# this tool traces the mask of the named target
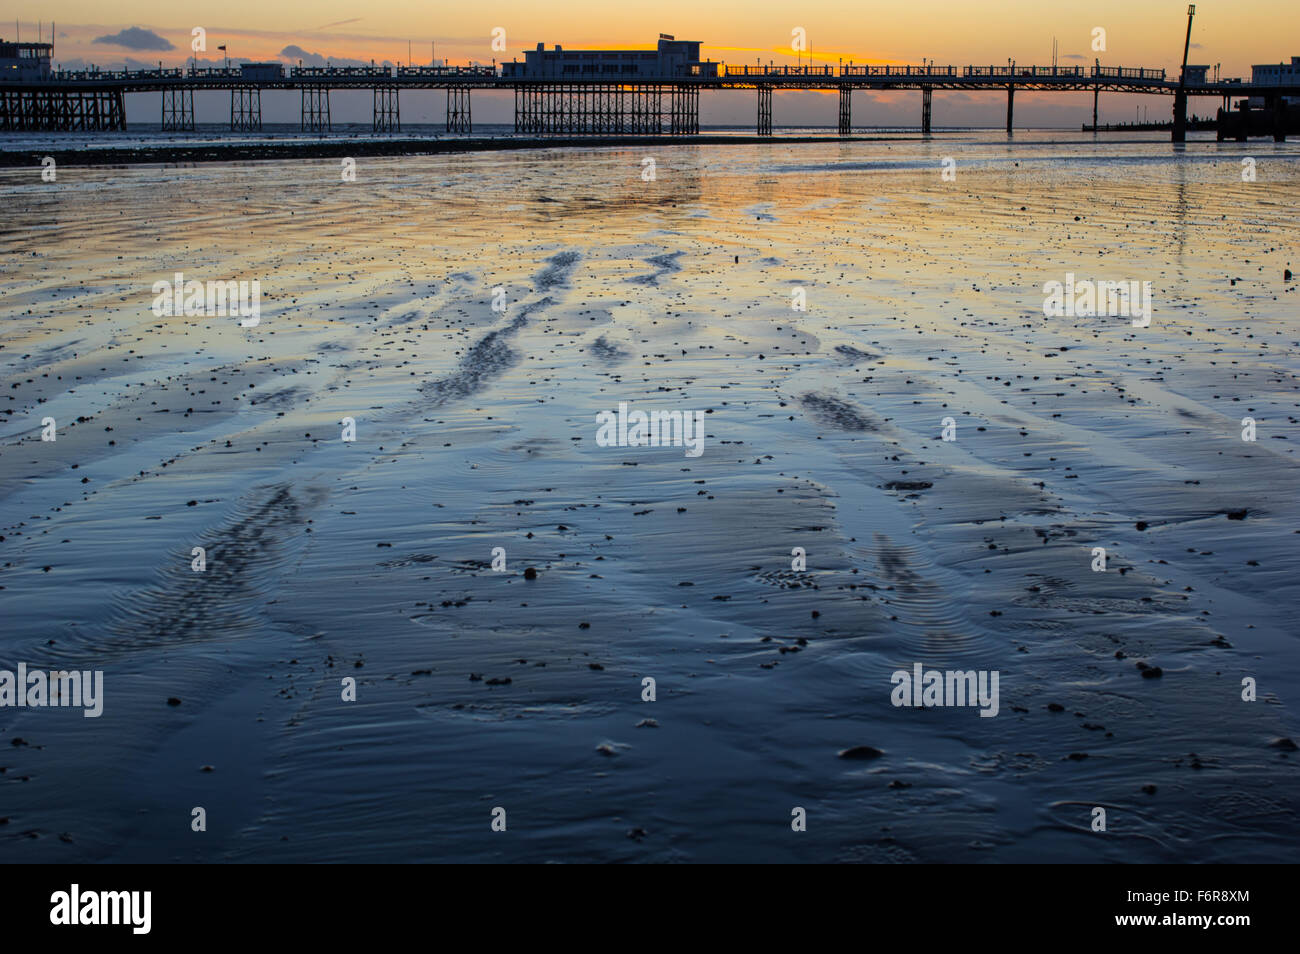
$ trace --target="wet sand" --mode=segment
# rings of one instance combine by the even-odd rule
[[[40,167],[45,157],[55,158],[57,167],[136,164],[166,164],[208,162],[231,162],[352,157],[413,156],[502,151],[567,148],[584,149],[593,145],[592,137],[533,137],[513,135],[482,137],[461,136],[442,138],[427,136],[404,138],[388,136],[308,139],[288,142],[214,142],[152,145],[122,144],[58,148],[62,143],[57,137],[34,148],[0,148],[0,167]],[[755,135],[730,134],[681,136],[609,136],[598,139],[603,148],[656,149],[687,142],[694,146],[754,145],[771,141]],[[915,140],[919,137],[904,135],[839,137],[827,134],[813,136],[788,134],[781,137],[782,144],[846,143]],[[33,133],[26,138],[41,138]]]
[[[1296,716],[1297,350],[1294,233],[1300,152],[1293,144],[1018,142],[973,137],[938,142],[659,147],[649,182],[638,149],[594,148],[363,160],[344,184],[335,160],[60,171],[57,186],[6,170],[0,344],[0,667],[104,669],[104,716],[67,709],[0,709],[0,840],[12,861],[1284,861],[1296,853]],[[1152,281],[1154,318],[1044,318],[1042,287],[1065,276]],[[1000,710],[894,708],[890,673],[924,667],[1000,672]],[[199,280],[261,280],[261,319],[154,316],[152,284],[179,271]],[[705,448],[597,446],[596,415],[622,402],[647,410],[706,410]],[[1258,181],[1241,182],[1241,156],[1258,159]],[[207,809],[208,832],[190,832],[191,807]],[[808,831],[791,832],[791,807],[807,808]],[[60,423],[56,443],[39,440],[45,415]],[[855,745],[881,750],[875,759],[839,758]],[[494,806],[508,811],[507,833],[489,829]],[[191,571],[191,547],[207,548],[207,570]],[[1258,680],[1258,702],[1242,702],[1242,678]],[[1107,808],[1108,831],[1089,829],[1096,806]],[[357,679],[357,701],[341,701],[342,678]],[[942,157],[956,158],[957,181],[941,180]],[[1108,549],[1107,572],[1091,571],[1096,546]],[[657,702],[641,701],[643,678],[657,680]],[[1240,439],[1244,416],[1257,421],[1257,441]]]

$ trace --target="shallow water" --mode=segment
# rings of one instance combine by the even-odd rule
[[[104,670],[105,712],[0,708],[0,838],[12,860],[454,860],[1281,861],[1295,856],[1296,756],[1275,740],[1296,737],[1297,352],[1293,245],[1300,153],[1295,144],[1133,141],[970,134],[921,142],[656,147],[653,182],[636,150],[602,148],[363,160],[347,184],[336,161],[60,170],[56,185],[30,171],[0,170],[8,221],[3,231],[0,468],[0,665]],[[261,281],[261,319],[154,316],[152,284],[180,270],[190,279]],[[1044,318],[1043,284],[1077,278],[1152,282],[1151,326],[1120,317]],[[598,446],[596,415],[623,403],[645,410],[706,411],[704,449]],[[998,671],[1001,709],[893,707],[890,674],[924,668]],[[884,751],[869,761],[836,757],[859,744]],[[192,807],[207,809],[208,832],[190,832]],[[808,831],[791,832],[792,807],[807,809]],[[39,440],[44,416],[58,421],[57,442]],[[495,806],[507,809],[507,833],[489,829]],[[1258,702],[1241,701],[1244,677],[1258,680]],[[190,570],[193,546],[206,547],[207,570]],[[1257,181],[1241,181],[1242,157],[1256,158]],[[341,701],[342,678],[357,679],[357,701]],[[1107,809],[1107,832],[1091,831],[1094,807]],[[1091,570],[1096,546],[1107,548],[1107,572]]]

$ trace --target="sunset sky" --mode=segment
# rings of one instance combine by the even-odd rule
[[[180,63],[190,55],[191,28],[202,27],[207,31],[207,60],[220,59],[216,47],[224,44],[234,59],[258,59],[407,62],[429,63],[431,41],[436,41],[437,59],[460,63],[509,59],[542,42],[574,48],[651,48],[659,32],[703,41],[706,57],[732,63],[795,62],[790,33],[795,26],[805,29],[814,62],[920,63],[924,57],[941,64],[1050,63],[1053,37],[1058,41],[1061,65],[1090,64],[1096,55],[1107,65],[1178,68],[1188,5],[1182,0],[1092,0],[1088,2],[917,0],[811,0],[795,4],[756,0],[659,0],[648,4],[538,0],[436,5],[419,0],[383,0],[362,4],[347,0],[226,0],[162,5],[153,0],[61,0],[54,3],[5,4],[0,20],[0,36],[12,39],[20,18],[23,39],[36,39],[39,15],[48,41],[50,20],[57,22],[56,61],[66,66]],[[1223,76],[1249,76],[1251,63],[1280,62],[1300,52],[1300,20],[1294,0],[1198,3],[1190,62],[1222,65]],[[507,54],[493,54],[489,37],[494,26],[506,29]],[[1106,29],[1106,52],[1091,51],[1093,28]],[[1124,114],[1115,119],[1131,119],[1133,98],[1123,98]],[[1043,97],[1046,110],[1067,97]],[[942,121],[942,95],[936,97],[936,122]],[[743,116],[753,111],[746,97]]]

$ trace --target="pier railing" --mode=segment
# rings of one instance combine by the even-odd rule
[[[932,77],[939,79],[972,78],[1042,79],[1047,78],[1060,78],[1070,80],[1097,79],[1124,79],[1165,80],[1165,70],[1112,67],[1060,66],[973,66],[878,66],[849,64],[841,67],[840,76],[923,78]],[[733,69],[728,66],[728,76]]]
[[[835,75],[835,67],[827,66],[797,66],[779,65],[733,66],[727,65],[723,75],[728,77],[735,76],[747,77],[752,76],[802,76],[831,77]]]
[[[329,66],[325,67],[297,67],[292,69],[291,75],[299,76],[322,77],[338,76],[343,77],[360,77],[375,76],[392,78],[393,73],[391,67],[383,66]]]
[[[49,80],[55,81],[76,80],[88,80],[95,81],[176,78],[183,78],[185,71],[180,68],[167,69],[124,70],[112,71],[93,69],[73,71],[59,71],[50,73]]]
[[[850,76],[919,77],[930,76],[948,78],[961,75],[956,67],[948,66],[941,67],[935,66],[885,66],[848,65],[841,67],[841,75]]]
[[[496,69],[490,66],[398,66],[395,74],[400,77],[456,77],[461,76],[484,77],[493,77],[498,75]]]
[[[294,77],[356,79],[370,77],[395,78],[435,78],[514,79],[529,78],[491,66],[370,66],[295,66],[274,77],[251,75],[239,67],[199,67],[111,71],[94,69],[53,71],[40,82],[88,81],[142,81],[166,79],[229,80],[247,79],[253,82]],[[838,76],[916,79],[932,78],[939,82],[969,79],[1045,80],[1055,78],[1076,82],[1091,79],[1110,82],[1131,80],[1165,82],[1166,70],[1101,66],[1006,66],[870,65],[844,64],[838,70]],[[750,65],[725,65],[709,63],[709,70],[693,69],[689,75],[704,78],[800,77],[825,79],[837,76],[834,66]],[[670,76],[637,76],[634,81],[670,80]],[[554,78],[567,81],[580,78],[565,75]],[[593,79],[582,75],[581,81]]]
[[[1166,75],[1166,70],[1108,67],[1094,67],[1092,75],[1103,78],[1110,78],[1164,80]]]

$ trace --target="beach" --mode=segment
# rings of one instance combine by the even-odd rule
[[[347,180],[337,158],[119,166],[0,168],[5,213],[0,264],[0,669],[103,671],[101,715],[60,708],[0,707],[0,842],[11,861],[125,862],[478,861],[1280,862],[1295,857],[1297,809],[1297,440],[1296,220],[1300,146],[1020,131],[895,142],[628,145],[361,157]],[[999,673],[996,717],[973,706],[896,706],[891,676],[924,669]],[[1069,281],[1149,282],[1151,317],[1044,314],[1045,284]],[[227,314],[156,313],[154,284],[183,280],[260,283],[255,324]],[[670,438],[647,447],[599,437],[599,416],[621,408],[702,419],[701,453]]]

